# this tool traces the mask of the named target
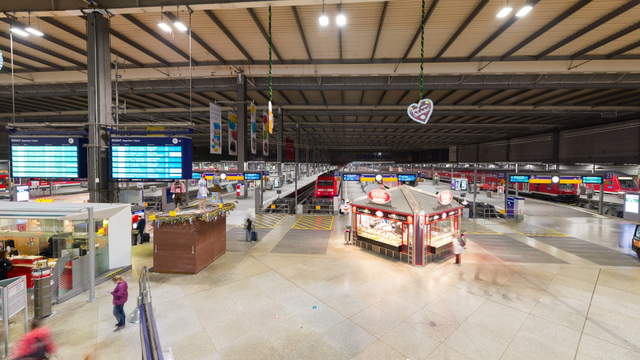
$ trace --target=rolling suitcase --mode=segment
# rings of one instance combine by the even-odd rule
[[[150,237],[149,233],[143,233],[142,236],[141,243],[146,243],[150,241]]]

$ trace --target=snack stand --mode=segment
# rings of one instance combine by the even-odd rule
[[[460,235],[460,224],[463,206],[452,204],[453,196],[449,191],[433,194],[404,185],[389,190],[382,188],[375,188],[369,191],[367,196],[353,201],[352,206],[352,224],[354,243],[362,248],[415,265],[424,265],[429,262],[449,256],[452,252],[452,242],[454,238]]]

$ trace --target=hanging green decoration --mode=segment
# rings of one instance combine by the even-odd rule
[[[434,104],[432,100],[424,97],[425,96],[424,85],[424,45],[425,19],[425,6],[426,0],[421,0],[421,14],[420,37],[420,57],[419,90],[419,97],[420,99],[418,103],[413,103],[408,106],[407,111],[408,116],[413,120],[424,125],[428,122],[433,112]]]

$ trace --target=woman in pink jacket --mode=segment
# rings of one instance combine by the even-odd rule
[[[117,321],[114,331],[118,331],[125,327],[126,321],[126,316],[124,310],[124,305],[128,299],[128,285],[122,276],[114,276],[112,280],[116,285],[115,289],[111,293],[113,297],[113,314]]]

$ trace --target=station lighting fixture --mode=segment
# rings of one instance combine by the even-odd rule
[[[324,14],[321,14],[318,20],[320,25],[323,27],[325,27],[329,25],[329,19],[327,15],[323,13]]]
[[[503,7],[497,14],[496,17],[501,18],[503,18],[507,16],[512,12],[513,8],[507,5],[508,6]]]
[[[516,14],[516,17],[521,18],[527,15],[533,8],[530,4],[526,4],[521,8],[520,8]]]
[[[165,22],[162,22],[162,21],[158,23],[158,27],[160,27],[160,29],[167,33],[171,33],[172,31],[172,29],[170,25]]]
[[[44,33],[37,29],[30,26],[29,26],[24,29],[24,30],[29,33],[33,35],[41,37],[44,36]]]
[[[182,32],[186,32],[188,29],[186,25],[179,20],[176,20],[173,24],[176,29]]]
[[[342,13],[339,13],[336,17],[336,25],[340,27],[342,27],[346,25],[347,20],[346,16]]]
[[[29,35],[29,33],[23,29],[19,27],[15,26],[11,26],[10,31],[13,33],[22,37],[28,37]]]

